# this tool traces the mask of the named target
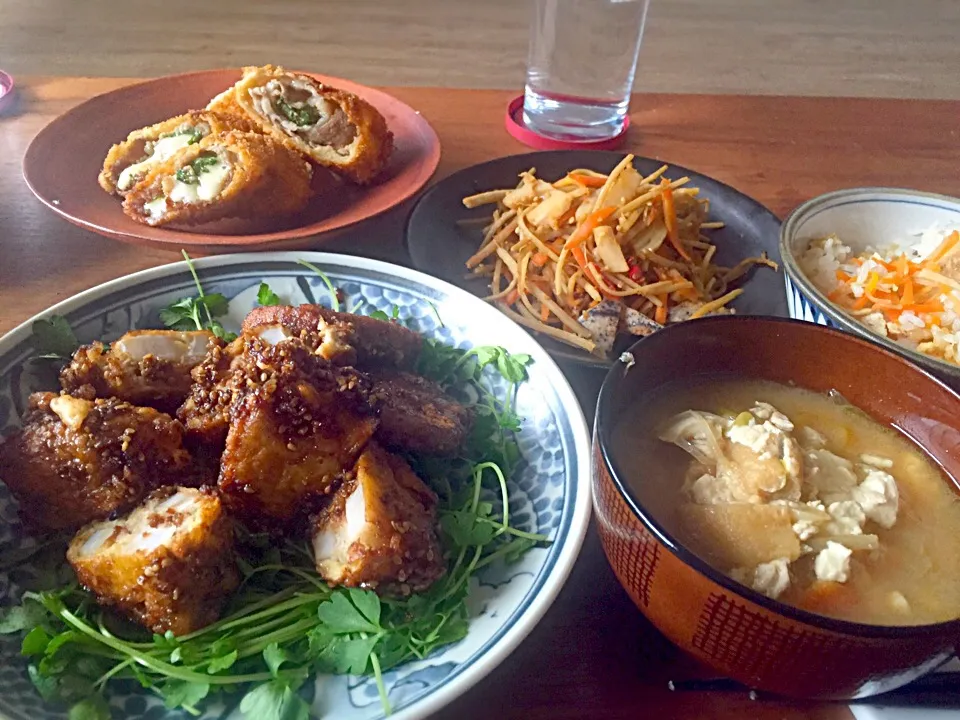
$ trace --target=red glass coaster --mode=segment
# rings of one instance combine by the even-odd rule
[[[507,131],[517,140],[531,147],[540,150],[608,150],[617,148],[623,141],[630,125],[630,116],[625,117],[623,129],[615,136],[600,140],[591,140],[575,141],[554,139],[542,135],[525,125],[523,118],[524,95],[521,95],[510,102],[506,110],[505,123]]]
[[[5,104],[11,100],[13,96],[14,84],[13,78],[7,73],[1,70],[0,71],[0,110],[2,110]]]

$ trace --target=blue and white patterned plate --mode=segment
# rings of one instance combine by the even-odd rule
[[[485,676],[521,642],[552,603],[568,575],[582,543],[590,515],[590,437],[578,400],[555,363],[527,332],[473,295],[426,275],[386,263],[342,255],[304,252],[230,255],[196,260],[195,264],[206,291],[223,293],[231,300],[225,327],[237,331],[244,315],[255,306],[258,284],[265,280],[284,302],[295,304],[328,297],[320,278],[295,263],[300,258],[318,265],[345,294],[347,307],[354,308],[361,302],[389,313],[395,304],[422,334],[456,346],[496,345],[533,356],[529,380],[520,387],[516,409],[524,421],[519,440],[525,462],[510,483],[511,521],[522,529],[549,535],[549,547],[533,549],[514,565],[486,567],[472,582],[468,602],[472,615],[468,637],[422,661],[408,663],[384,675],[395,720],[419,719],[441,708]],[[65,315],[81,341],[115,338],[130,329],[159,327],[158,310],[176,299],[196,294],[186,263],[181,262],[121,277],[58,304],[45,313]],[[31,331],[32,319],[0,339],[0,436],[15,431],[29,392],[51,388],[50,379],[37,375],[26,361],[35,353]],[[63,712],[42,702],[27,677],[17,638],[0,637],[0,716],[14,720],[42,720],[65,717]],[[313,689],[315,716],[345,720],[369,720],[383,716],[376,688],[371,679],[347,676],[317,676]],[[187,717],[167,712],[157,697],[132,690],[110,697],[115,716],[144,718]],[[13,500],[0,485],[0,543],[28,543],[18,523]],[[0,574],[0,605],[18,603],[24,569],[18,568],[19,576]],[[220,717],[224,709],[210,708],[204,717]]]

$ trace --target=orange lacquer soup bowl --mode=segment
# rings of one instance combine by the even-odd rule
[[[832,619],[782,604],[735,582],[690,552],[650,514],[629,487],[645,480],[620,473],[618,460],[637,447],[616,447],[614,429],[627,410],[645,402],[665,386],[713,375],[741,379],[773,381],[824,393],[835,390],[879,422],[900,428],[952,478],[960,478],[960,397],[917,366],[865,340],[814,324],[769,318],[728,316],[702,319],[672,326],[636,343],[632,349],[633,363],[619,361],[610,371],[601,390],[594,430],[594,501],[603,548],[619,580],[640,610],[675,644],[724,675],[757,689],[795,697],[834,699],[863,697],[891,690],[909,682],[951,657],[960,643],[960,620],[922,626],[884,627]]]

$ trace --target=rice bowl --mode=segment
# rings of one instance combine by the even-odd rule
[[[832,192],[806,202],[788,215],[781,232],[781,251],[784,263],[788,307],[792,318],[837,327],[862,335],[911,359],[954,385],[960,384],[960,283],[951,276],[955,262],[960,279],[960,231],[960,200],[903,189],[862,188]]]

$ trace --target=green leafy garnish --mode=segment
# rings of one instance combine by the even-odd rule
[[[208,171],[220,161],[215,153],[208,153],[198,157],[190,163],[178,169],[175,174],[177,180],[186,184],[198,184],[200,175]]]
[[[58,315],[52,315],[47,318],[36,320],[31,327],[35,340],[39,357],[53,359],[69,359],[81,345],[65,317]]]
[[[196,144],[198,142],[204,137],[203,132],[197,128],[192,126],[183,126],[172,132],[162,133],[159,137],[159,139],[163,139],[180,136],[189,136],[188,145]]]
[[[209,330],[224,341],[229,342],[236,338],[236,334],[227,332],[217,319],[228,312],[229,302],[225,296],[219,293],[205,294],[191,259],[185,250],[182,253],[195,284],[198,293],[197,297],[181,298],[159,312],[160,320],[167,328],[179,330]]]
[[[262,306],[273,306],[280,305],[281,301],[279,297],[270,287],[267,283],[261,282],[258,289],[257,300],[258,304]]]
[[[299,107],[292,106],[281,98],[277,98],[275,105],[276,109],[292,122],[301,127],[314,125],[320,119],[320,114],[318,109],[308,104],[304,104]]]
[[[368,315],[368,317],[388,322],[393,321],[399,321],[401,311],[399,305],[392,305],[391,312],[389,315],[384,311],[377,309],[371,311]]]
[[[315,265],[305,260],[298,259],[297,263],[309,269],[319,276],[327,288],[331,299],[331,306],[334,311],[340,311],[341,306],[338,292],[335,288],[327,275]]]

